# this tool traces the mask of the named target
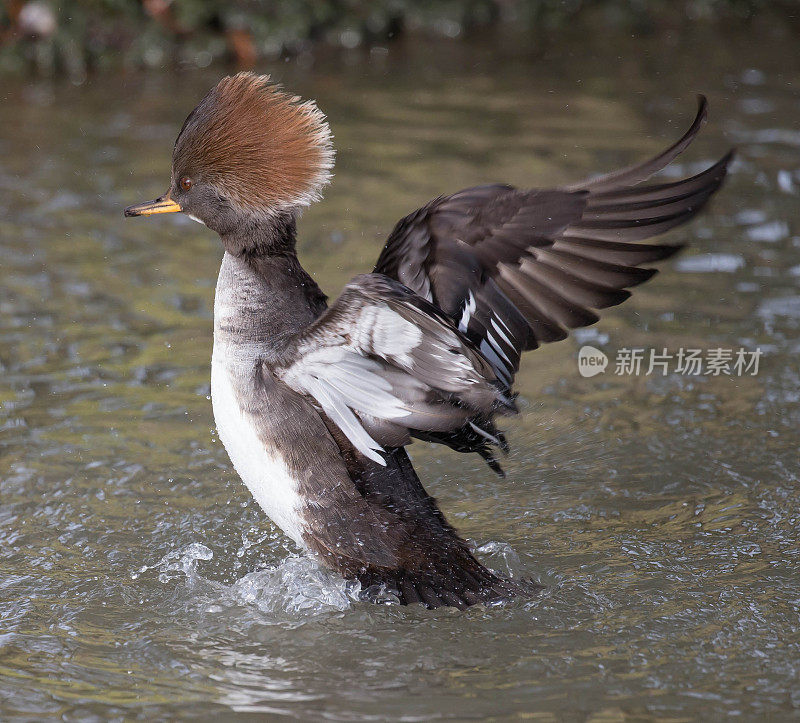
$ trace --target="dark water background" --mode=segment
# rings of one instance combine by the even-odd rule
[[[0,717],[86,719],[288,715],[308,719],[516,718],[598,720],[800,717],[800,616],[798,446],[800,439],[800,50],[792,39],[734,33],[645,40],[627,37],[578,37],[541,55],[513,43],[415,44],[264,67],[296,92],[316,98],[331,120],[339,152],[334,185],[301,222],[301,258],[332,297],[353,274],[369,269],[394,221],[433,196],[480,182],[505,181],[528,186],[561,184],[641,158],[676,138],[692,119],[696,91],[709,95],[711,123],[669,174],[697,172],[735,144],[741,149],[728,184],[700,220],[670,235],[692,248],[589,332],[527,355],[519,380],[524,414],[506,424],[514,450],[502,482],[476,460],[415,442],[411,451],[422,477],[451,519],[495,569],[539,578],[548,588],[538,601],[464,612],[353,604],[340,582],[300,558],[249,498],[215,436],[208,393],[213,288],[221,252],[214,234],[183,218],[122,219],[123,206],[159,195],[167,186],[172,141],[185,115],[223,71],[214,68],[168,75],[96,76],[80,87],[3,80],[0,120]],[[615,354],[622,347],[762,349],[758,376],[578,376],[576,359],[582,342]]]

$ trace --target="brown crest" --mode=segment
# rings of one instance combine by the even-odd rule
[[[175,178],[186,176],[209,183],[242,209],[252,212],[270,213],[287,208],[306,205],[320,198],[320,192],[329,180],[334,158],[330,129],[324,116],[312,101],[305,101],[284,92],[265,75],[244,72],[223,79],[208,93],[188,117],[177,139],[173,153],[173,173]]]

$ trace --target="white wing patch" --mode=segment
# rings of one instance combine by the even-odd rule
[[[305,379],[304,383],[298,387],[314,397],[327,415],[345,434],[354,446],[366,457],[385,467],[386,463],[381,454],[382,448],[365,430],[351,408],[356,408],[354,404],[345,399],[322,378],[311,375]]]
[[[492,332],[487,331],[486,336],[487,340],[494,350],[498,354],[506,361],[508,366],[511,366],[511,362],[503,350],[501,345],[493,335]]]
[[[384,304],[366,307],[361,314],[357,326],[363,331],[355,341],[353,346],[379,350],[384,353],[396,358],[402,366],[407,367],[411,364],[411,351],[419,345],[423,336],[422,331],[412,323]]]
[[[469,323],[472,315],[476,309],[476,301],[472,290],[470,290],[469,295],[465,303],[461,319],[459,320],[458,329],[463,333],[467,332]]]
[[[300,363],[292,366],[284,377],[284,381],[293,388],[314,397],[327,415],[346,435],[355,448],[367,458],[385,466],[386,462],[381,455],[383,448],[367,432],[354,412],[392,421],[400,420],[412,413],[400,398],[392,394],[392,384],[380,375],[381,365],[376,361],[364,357],[354,350],[340,346],[331,348],[324,348],[306,355]],[[401,337],[393,339],[392,346],[401,357],[407,356],[409,352],[410,335]],[[393,313],[387,308],[386,313]]]
[[[510,333],[510,331],[503,321],[497,317],[491,317],[491,323],[493,328],[498,334],[509,346],[513,348],[514,346],[513,342],[509,338],[502,330],[498,322]]]
[[[411,352],[421,343],[423,335],[422,330],[387,307],[380,308],[373,339],[373,347],[386,349],[388,353],[399,360],[402,366],[407,367],[411,365]]]

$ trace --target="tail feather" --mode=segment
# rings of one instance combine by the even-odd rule
[[[489,604],[507,602],[515,598],[533,598],[544,590],[543,586],[529,580],[514,581],[501,578],[483,566],[471,556],[471,571],[457,569],[452,560],[441,570],[418,570],[368,571],[358,577],[364,591],[379,586],[393,593],[403,605],[422,604],[430,609],[446,606],[464,609],[477,604]]]

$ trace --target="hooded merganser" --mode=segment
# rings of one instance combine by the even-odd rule
[[[676,182],[638,185],[671,162],[695,137],[706,118],[706,100],[700,96],[697,116],[685,136],[655,158],[610,174],[561,188],[524,190],[498,184],[471,188],[434,199],[396,224],[372,272],[355,277],[332,305],[298,261],[295,248],[297,211],[319,198],[330,177],[334,156],[329,125],[314,103],[287,94],[265,76],[241,73],[221,80],[188,116],[175,142],[170,190],[158,199],[125,209],[126,217],[183,211],[219,234],[225,251],[216,288],[211,382],[213,411],[220,436],[235,468],[261,507],[299,546],[362,586],[385,585],[404,603],[461,606],[504,599],[534,589],[502,579],[479,563],[424,489],[404,449],[414,437],[446,445],[460,452],[477,452],[502,476],[493,448],[509,449],[493,418],[516,413],[512,384],[522,352],[567,337],[567,330],[597,322],[595,310],[617,305],[631,295],[627,289],[652,277],[656,270],[640,266],[672,256],[681,246],[637,244],[691,219],[723,182],[732,152],[700,174]]]

